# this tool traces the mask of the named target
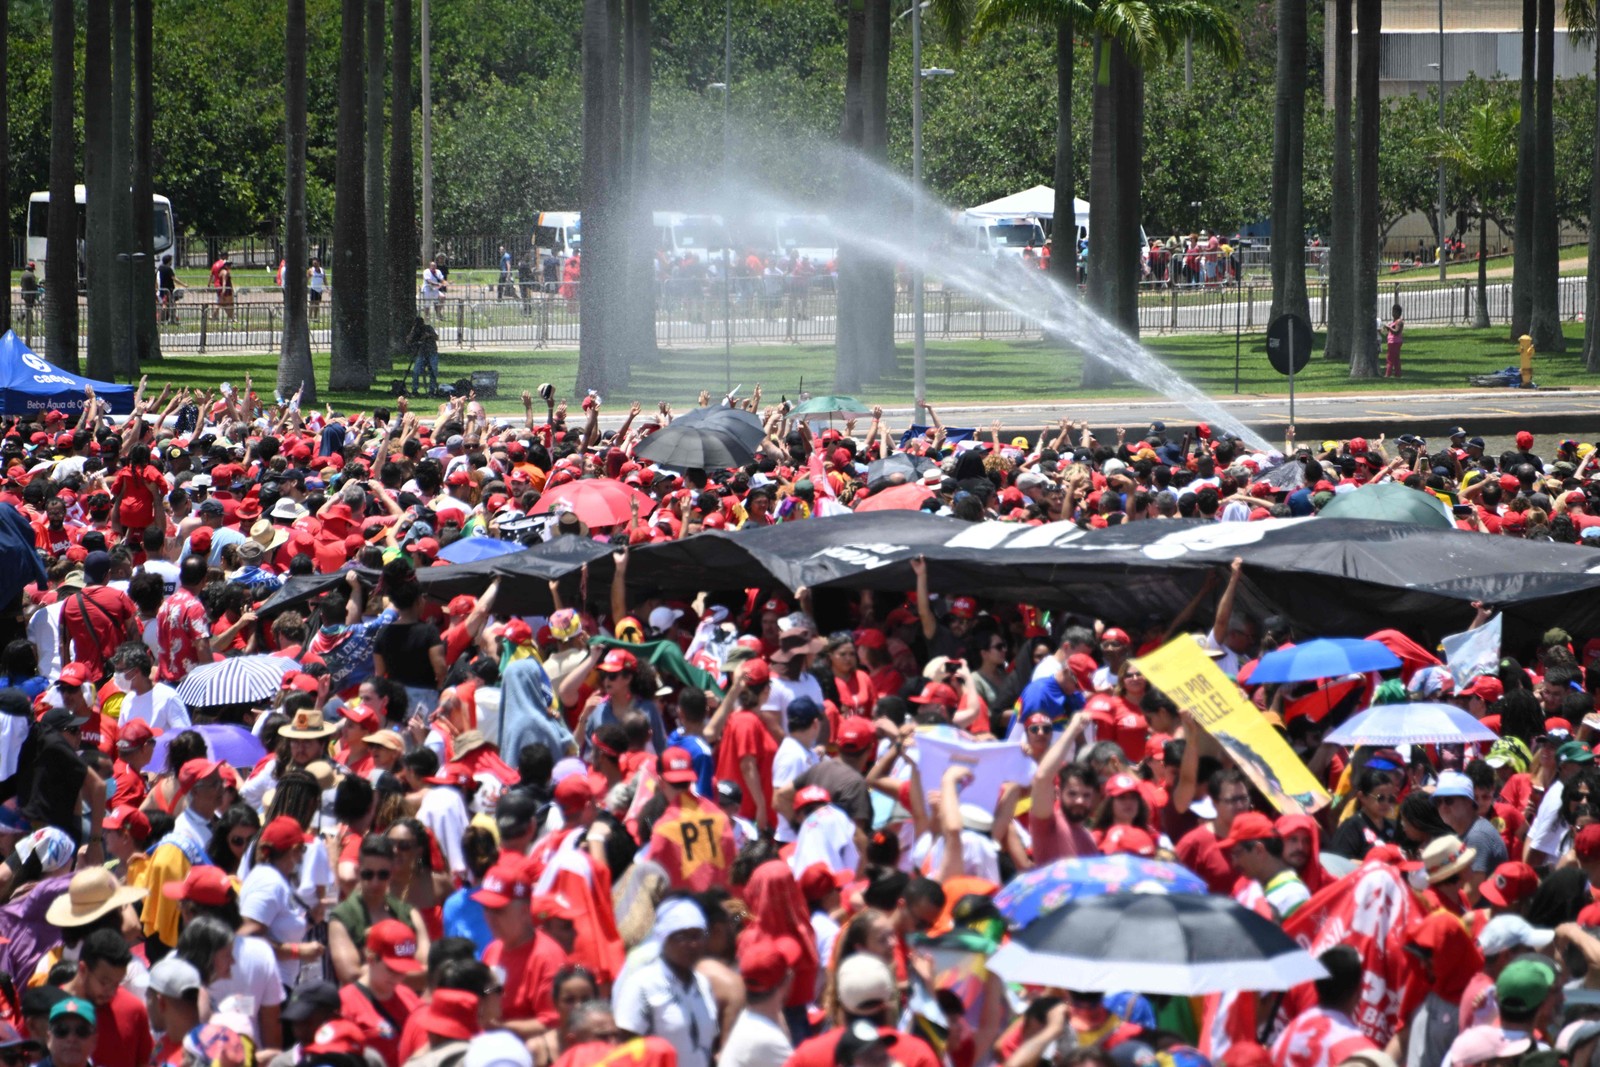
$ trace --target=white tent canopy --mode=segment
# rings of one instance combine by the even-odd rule
[[[1052,219],[1055,205],[1055,194],[1052,188],[1042,185],[1038,185],[1028,189],[967,209],[966,215],[972,217],[990,218],[1013,217],[1033,217],[1043,220]],[[1074,199],[1074,210],[1079,219],[1086,219],[1090,206],[1086,200]]]

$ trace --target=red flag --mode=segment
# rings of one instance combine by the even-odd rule
[[[645,858],[660,864],[668,872],[673,888],[686,888],[693,892],[700,892],[712,887],[727,887],[736,850],[731,820],[720,809],[685,790],[654,824]]]
[[[1285,931],[1314,956],[1343,943],[1359,951],[1365,967],[1361,997],[1353,1018],[1358,1028],[1379,1047],[1384,1047],[1400,1025],[1401,996],[1411,971],[1404,945],[1404,931],[1420,916],[1419,903],[1401,873],[1393,866],[1381,861],[1370,861],[1317,893],[1282,925]],[[1293,1018],[1316,1005],[1314,986],[1309,982],[1287,992],[1282,1010],[1287,1018]]]
[[[534,889],[535,896],[560,894],[583,914],[574,923],[577,934],[571,958],[591,971],[602,985],[610,984],[620,972],[624,958],[624,946],[616,926],[609,871],[604,864],[595,864],[579,844],[580,833],[567,832],[539,872]]]

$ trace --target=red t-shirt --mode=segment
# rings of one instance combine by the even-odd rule
[[[62,601],[61,626],[71,639],[71,660],[89,665],[91,680],[98,680],[104,673],[107,659],[126,638],[129,622],[137,618],[137,608],[125,592],[105,585],[94,585],[77,592],[69,591]]]
[[[95,1005],[97,1020],[97,1040],[93,1058],[96,1067],[148,1067],[154,1050],[154,1044],[145,1003],[141,998],[123,988],[118,988],[109,1005]]]
[[[119,504],[119,517],[125,530],[140,532],[154,521],[154,493],[149,483],[164,485],[160,472],[153,466],[147,465],[139,468],[124,467],[116,473],[112,483],[113,495],[120,489],[122,494]]]
[[[361,1030],[368,1046],[381,1055],[388,1067],[399,1067],[404,1061],[399,1058],[401,1034],[407,1019],[415,1013],[421,1004],[420,996],[403,985],[397,985],[393,995],[387,1001],[377,1001],[357,983],[350,983],[340,988],[341,1017],[356,1024]]]
[[[491,966],[501,966],[506,973],[502,1013],[503,1018],[510,1020],[534,1019],[548,1027],[554,1027],[559,1021],[553,998],[553,981],[556,974],[570,962],[568,955],[553,938],[541,929],[536,929],[534,939],[509,949],[499,940],[493,941],[483,954],[483,962]]]
[[[446,647],[446,658],[447,662],[453,663],[465,653],[472,643],[472,638],[469,633],[465,623],[458,623],[444,629],[441,635]]]
[[[1239,876],[1219,847],[1215,832],[1209,824],[1204,824],[1187,833],[1177,844],[1176,851],[1179,861],[1206,882],[1210,893],[1220,895],[1229,895]]]
[[[844,1033],[842,1028],[836,1027],[800,1043],[786,1062],[785,1067],[834,1067],[836,1046]],[[879,1030],[886,1035],[892,1034],[899,1039],[889,1049],[891,1058],[903,1067],[940,1067],[940,1061],[929,1046],[921,1038],[884,1027]]]
[[[756,759],[757,772],[769,818],[772,811],[772,768],[778,745],[757,713],[740,708],[731,715],[718,746],[716,777],[738,783],[744,792],[741,815],[746,818],[755,818],[757,801],[745,784],[740,765],[743,757],[752,756]]]
[[[114,774],[114,787],[111,800],[115,806],[129,805],[136,808],[141,806],[148,795],[148,786],[142,774],[132,769],[125,761],[117,760],[113,764]]]
[[[38,523],[34,525],[35,537],[35,547],[52,556],[61,556],[73,545],[80,543],[84,532],[82,527],[63,524],[61,531],[51,531],[47,523]]]

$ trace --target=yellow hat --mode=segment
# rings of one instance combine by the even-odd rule
[[[1013,438],[1010,443],[1011,447],[1022,449],[1029,447],[1027,438],[1019,435]]]

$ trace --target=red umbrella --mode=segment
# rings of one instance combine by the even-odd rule
[[[888,488],[869,496],[853,510],[859,513],[864,512],[896,510],[919,510],[922,504],[934,494],[920,483],[907,483]]]
[[[657,504],[646,494],[618,480],[606,478],[589,478],[566,483],[542,494],[529,514],[536,515],[550,513],[558,503],[574,512],[581,521],[591,527],[607,526],[627,523],[630,519],[632,502],[637,500],[640,519],[646,518]]]

